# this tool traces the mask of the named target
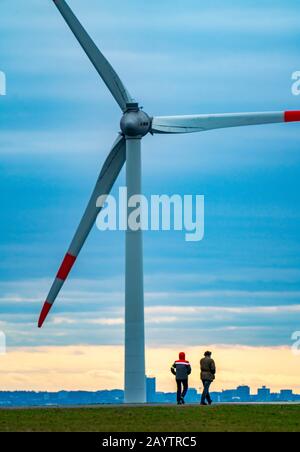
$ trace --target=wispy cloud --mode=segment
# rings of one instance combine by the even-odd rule
[[[114,326],[123,325],[124,323],[124,318],[105,318],[101,319],[97,319],[87,320],[87,323],[94,325],[101,325]]]
[[[208,315],[213,314],[237,314],[241,315],[254,314],[267,314],[271,315],[285,313],[291,314],[300,312],[300,305],[286,305],[284,306],[265,306],[227,307],[201,306],[203,307],[190,306],[186,306],[180,307],[176,306],[158,306],[150,307],[146,308],[146,311],[151,314],[157,313],[161,314],[164,313],[189,315],[198,314],[204,314]]]

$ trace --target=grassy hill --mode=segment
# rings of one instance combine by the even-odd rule
[[[135,407],[103,407],[59,409],[61,408],[35,409],[0,410],[0,432],[20,431],[25,432],[57,432],[61,431],[68,432],[82,431],[88,432],[209,432],[221,431],[226,432],[277,432],[281,431],[300,432],[300,405],[222,405],[211,407],[190,406],[178,407],[163,406]]]

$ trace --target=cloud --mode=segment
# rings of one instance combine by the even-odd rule
[[[227,298],[250,299],[268,299],[273,298],[278,299],[297,299],[300,295],[300,291],[258,291],[236,290],[195,290],[197,291],[175,292],[151,292],[146,294],[146,297],[151,300],[165,299],[172,300],[180,299],[184,298],[185,300],[194,299],[203,299],[216,298],[220,299]]]
[[[75,319],[57,316],[55,316],[52,321],[53,324],[56,325],[65,325],[63,324],[73,325],[79,323]]]
[[[186,315],[193,314],[206,314],[208,315],[213,313],[218,314],[238,314],[242,315],[253,314],[267,314],[271,315],[285,313],[296,313],[300,312],[300,305],[271,306],[257,306],[225,307],[203,306],[199,307],[193,306],[185,306],[180,307],[168,306],[158,306],[150,307],[146,308],[146,312],[152,314],[157,313],[161,314],[162,313],[178,314],[178,315],[182,314]]]
[[[218,279],[207,277],[206,284],[208,288],[201,290],[191,288],[191,284],[196,282],[197,276],[180,274],[178,278],[181,282],[182,289],[173,291],[171,287],[164,291],[152,290],[145,290],[145,299],[151,309],[166,309],[170,306],[175,310],[180,310],[182,305],[187,309],[202,310],[207,308],[218,311],[221,309],[236,310],[240,309],[255,310],[261,309],[261,311],[269,312],[273,309],[284,310],[291,301],[297,301],[300,296],[300,290],[255,290],[243,289],[235,290],[223,288],[217,289],[211,287],[211,282],[215,285]],[[60,296],[60,304],[64,306],[67,312],[71,309],[77,311],[88,312],[96,308],[101,310],[112,305],[118,308],[123,304],[124,291],[113,291],[116,286],[123,286],[123,275],[117,277],[107,278],[100,280],[79,279],[73,278],[64,289]],[[0,302],[3,308],[2,313],[10,313],[10,306],[13,310],[17,305],[22,304],[18,308],[21,312],[23,307],[33,308],[40,304],[52,283],[52,279],[37,279],[35,280],[0,282],[1,297]],[[161,275],[157,278],[155,273],[153,278],[149,275],[147,279],[147,286],[160,284],[162,278],[169,286],[168,279],[172,285],[178,274],[174,273],[165,276]],[[224,283],[227,279],[231,281],[231,275],[223,274],[220,279]],[[221,303],[225,299],[234,306],[225,308]],[[286,303],[272,306],[272,302],[278,300]],[[254,299],[264,306],[257,305],[250,307]],[[291,277],[298,281],[297,273],[290,273]],[[298,306],[295,302],[290,308],[296,310]],[[288,278],[288,273],[284,273],[283,282]],[[243,281],[242,274],[236,281]],[[208,303],[203,306],[203,299]],[[204,283],[204,279],[200,278],[200,282]],[[269,274],[271,284],[273,279]],[[253,280],[256,280],[254,271]],[[163,301],[165,308],[161,307]],[[250,278],[246,276],[246,281]],[[189,306],[189,302],[194,303]]]
[[[102,319],[97,319],[87,320],[86,323],[94,325],[101,325],[114,326],[123,325],[124,323],[124,318],[106,318]]]
[[[244,8],[235,8],[235,2],[213,2],[201,5],[201,10],[198,9],[199,3],[193,0],[189,2],[189,11],[179,3],[167,0],[162,4],[145,5],[141,6],[137,0],[132,1],[130,5],[125,5],[115,0],[108,3],[93,0],[85,1],[84,6],[77,0],[70,0],[69,4],[80,19],[94,33],[105,33],[115,29],[121,33],[125,31],[133,32],[129,22],[123,19],[126,11],[135,23],[134,31],[164,31],[169,30],[190,32],[194,30],[215,31],[216,29],[220,32],[226,31],[231,32],[247,33],[259,32],[263,34],[288,31],[298,31],[297,17],[294,11],[299,9],[297,3],[285,7],[282,2],[273,3],[271,11],[272,20],[270,20],[270,8],[268,2],[261,2],[260,8],[254,7],[252,2],[244,2]],[[62,20],[53,5],[47,6],[41,5],[35,0],[30,0],[31,7],[24,10],[26,16],[29,10],[31,22],[16,14],[12,16],[11,23],[14,27],[29,30],[33,27],[41,31],[58,31],[62,29]],[[48,21],[42,21],[41,17],[46,11],[50,13]],[[114,14],[117,6],[119,14]]]
[[[151,290],[145,291],[145,317],[149,343],[156,344],[160,342],[169,344],[173,337],[169,330],[176,330],[176,337],[183,339],[188,331],[187,344],[193,344],[200,338],[210,337],[219,343],[234,343],[239,340],[246,344],[259,343],[270,345],[286,344],[290,337],[291,331],[298,329],[297,315],[300,311],[299,298],[300,292],[296,290],[230,290],[223,288],[217,290],[213,288],[218,280],[202,279],[201,284],[208,287],[202,290],[190,289],[198,282],[193,280],[197,275],[172,274],[159,275],[158,280],[155,272],[153,279],[148,274],[147,287],[160,287],[164,281],[165,291]],[[119,344],[123,342],[124,319],[124,292],[111,290],[117,286],[123,286],[123,276],[113,277],[100,280],[71,279],[56,302],[44,329],[40,332],[36,328],[36,324],[43,300],[51,284],[51,279],[0,282],[0,291],[1,327],[6,332],[9,344],[15,346],[24,343],[29,345],[42,344],[62,345],[76,343],[86,343]],[[285,281],[298,281],[298,273],[288,270],[281,275],[285,286]],[[270,280],[270,285],[274,285],[271,271],[267,269],[258,276]],[[234,275],[225,272],[220,275],[221,281],[235,281]],[[246,272],[245,280],[256,281],[258,274],[255,270],[252,276]],[[174,280],[181,286],[181,290],[174,290]],[[239,283],[244,280],[241,272],[238,279]],[[278,333],[273,336],[270,326]],[[251,333],[256,330],[256,337]]]
[[[62,131],[54,131],[10,130],[2,130],[0,140],[0,155],[7,154],[15,154],[32,155],[36,154],[40,155],[49,153],[50,155],[63,153],[67,156],[88,151],[91,154],[97,152],[99,165],[103,159],[107,156],[109,149],[100,144],[103,141],[111,141],[113,144],[114,137],[117,136],[117,131],[108,130],[100,137],[98,133],[90,130],[83,133],[79,131],[75,132],[71,129],[66,129]]]

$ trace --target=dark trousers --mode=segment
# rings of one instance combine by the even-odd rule
[[[184,398],[188,390],[188,381],[187,379],[183,380],[180,380],[176,379],[177,387],[177,402],[178,402],[182,399],[180,398]]]
[[[209,392],[209,389],[212,382],[208,380],[202,380],[203,386],[203,391],[201,399],[201,403],[205,403],[206,401],[206,399],[209,404],[212,402]]]

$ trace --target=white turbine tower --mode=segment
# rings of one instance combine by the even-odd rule
[[[149,133],[154,134],[164,133],[169,134],[197,132],[220,128],[285,122],[300,121],[300,111],[225,114],[157,117],[152,118],[140,109],[139,104],[133,100],[119,77],[84,29],[70,8],[64,0],[53,0],[58,9],[92,63],[123,112],[121,120],[121,130],[103,166],[85,212],[44,304],[40,316],[38,326],[42,326],[95,222],[98,215],[104,203],[100,206],[95,205],[98,197],[109,194],[126,160],[126,180],[128,191],[128,197],[141,194],[141,139]],[[142,234],[141,230],[133,231],[128,228],[126,235],[125,331],[125,403],[142,403],[146,402],[145,379],[144,303],[143,274],[143,257]]]

